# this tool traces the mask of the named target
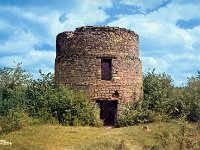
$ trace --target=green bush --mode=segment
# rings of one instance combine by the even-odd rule
[[[18,109],[12,109],[11,111],[10,109],[8,114],[4,116],[0,116],[0,126],[3,132],[5,132],[17,130],[22,128],[30,124],[31,122],[31,118],[29,118],[27,114],[23,111]]]
[[[143,75],[143,83],[144,93],[143,106],[150,110],[157,112],[166,111],[166,112],[168,111],[167,108],[169,108],[169,104],[170,104],[172,99],[174,87],[172,83],[172,80],[170,76],[164,73],[160,74],[156,74],[153,69],[153,71],[152,72],[148,72]]]
[[[89,100],[84,97],[80,92],[70,90],[66,87],[55,83],[53,75],[49,73],[45,75],[40,71],[41,78],[37,79],[32,79],[30,75],[21,68],[20,64],[18,64],[12,68],[6,68],[0,69],[0,119],[1,127],[3,131],[9,131],[19,129],[28,124],[29,119],[35,122],[32,120],[37,120],[36,122],[46,123],[55,124],[59,123],[65,125],[70,125],[83,126],[87,125],[94,126],[101,126],[102,122],[99,117],[99,108],[92,105]]]
[[[4,67],[3,69],[0,69],[0,124],[2,131],[6,132],[9,131],[20,129],[25,126],[29,124],[30,119],[25,111],[26,106],[25,105],[25,91],[27,86],[29,85],[31,78],[30,74],[27,73],[20,67],[21,63],[18,64],[17,64],[12,68],[8,68]]]
[[[65,125],[86,126],[84,125],[98,126],[101,124],[101,120],[97,117],[97,113],[99,117],[99,109],[93,106],[89,100],[81,93],[77,91],[73,91],[64,86],[56,84],[53,79],[53,77],[50,73],[46,75],[42,74],[42,79],[34,80],[27,89],[26,92],[26,104],[28,108],[29,113],[32,117],[41,119],[44,123],[45,122],[51,123],[54,119],[53,123],[57,122]]]
[[[25,104],[25,92],[26,88],[29,84],[31,79],[31,76],[23,70],[20,66],[22,64],[15,64],[17,65],[12,68],[6,68],[0,69],[0,114],[1,116],[8,115],[9,111],[13,109],[20,108],[22,109],[26,107]]]
[[[186,112],[187,120],[192,122],[196,122],[200,121],[200,73],[199,71],[197,76],[188,78],[188,82],[184,90],[184,100],[186,104]]]
[[[79,93],[75,92],[71,92],[70,96],[66,94],[65,103],[57,107],[52,108],[52,110],[54,110],[53,114],[60,114],[58,115],[57,115],[60,122],[61,123],[65,125],[85,126],[86,125],[95,126],[99,126],[103,123],[100,122],[102,122],[99,117],[99,109],[96,107],[87,99]]]
[[[119,124],[119,126],[126,126],[135,125],[141,123],[147,123],[154,122],[155,120],[155,113],[151,110],[145,109],[138,106],[140,105],[137,104],[135,103],[134,102],[132,106],[129,106],[125,105],[122,109],[122,114],[121,114],[118,122]],[[137,105],[138,105],[137,107],[136,105]]]
[[[170,76],[164,73],[160,74],[156,74],[153,69],[153,71],[152,72],[148,72],[144,74],[143,78],[144,96],[142,104],[142,108],[143,107],[156,113],[156,116],[158,116],[162,119],[159,120],[168,120],[169,118],[173,119],[177,119],[183,117],[188,113],[192,111],[189,107],[187,97],[185,93],[187,93],[186,87],[175,87],[172,80]]]
[[[6,131],[18,129],[24,126],[27,117],[32,120],[38,120],[43,123],[48,123],[55,124],[59,123],[64,125],[87,126],[102,126],[103,124],[99,117],[99,108],[95,106],[80,92],[70,90],[65,86],[60,85],[55,82],[53,75],[49,73],[45,75],[40,71],[41,78],[32,80],[31,75],[21,68],[20,63],[11,68],[6,68],[0,69],[0,110],[1,128]],[[119,125],[122,126],[134,125],[140,123],[147,123],[157,121],[165,121],[171,118],[180,118],[186,116],[187,120],[194,122],[200,121],[200,73],[195,77],[189,78],[187,85],[180,87],[175,87],[170,76],[164,73],[160,74],[156,74],[154,71],[145,73],[143,77],[144,97],[142,101],[134,103],[129,106],[124,106],[119,120]]]

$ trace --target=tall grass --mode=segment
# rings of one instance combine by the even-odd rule
[[[94,127],[75,127],[56,125],[39,125],[29,126],[19,130],[5,134],[0,134],[0,139],[2,139],[13,143],[12,145],[4,146],[0,144],[0,149],[11,150],[9,149],[18,150],[24,149],[51,150],[63,149],[72,150],[154,150],[180,150],[180,141],[178,140],[182,138],[180,129],[182,128],[181,123],[174,122],[166,123],[161,122],[159,123],[154,123],[148,124],[150,131],[143,130],[143,125],[139,125],[130,127],[116,128],[109,129],[102,127],[98,128]],[[185,123],[184,125],[187,129],[184,136],[182,149],[187,150],[189,149],[194,150],[198,150],[200,146],[200,136],[198,124],[191,124]]]

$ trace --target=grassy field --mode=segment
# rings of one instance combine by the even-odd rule
[[[200,149],[200,132],[197,124],[181,124],[181,125],[175,122],[169,123],[156,123],[148,124],[150,131],[144,131],[142,127],[146,125],[141,125],[129,127],[119,128],[109,128],[103,127],[99,128],[89,127],[69,127],[57,125],[39,125],[29,126],[21,130],[8,133],[0,133],[0,140],[5,140],[13,143],[10,145],[0,145],[0,149],[11,150],[76,150],[138,150],[143,149],[156,150],[160,149],[173,150],[177,150],[181,148],[186,149]]]

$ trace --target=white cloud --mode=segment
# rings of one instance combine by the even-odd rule
[[[70,10],[66,10],[66,13],[62,10],[47,10],[46,14],[43,10],[38,11],[38,8],[29,9],[16,7],[14,6],[0,6],[0,11],[4,12],[8,13],[7,12],[11,13],[16,16],[37,24],[42,26],[47,30],[50,35],[50,39],[45,39],[49,42],[54,42],[57,34],[66,30],[73,30],[77,27],[87,25],[93,25],[97,23],[105,21],[105,20],[110,16],[105,13],[104,9],[112,7],[112,0],[92,0],[94,1],[86,0],[74,0],[75,4]],[[61,22],[59,20],[61,15],[65,14],[65,21]],[[66,1],[66,5],[70,5],[67,3]],[[0,23],[0,28],[1,26],[1,21]],[[45,8],[40,8],[43,9],[47,9]]]
[[[192,75],[196,74],[199,69],[200,55],[196,55],[191,53],[187,53],[179,54],[179,55],[172,53],[168,53],[170,54],[164,55],[161,57],[145,56],[141,57],[143,65],[143,70],[144,72],[148,70],[148,69],[152,69],[155,68],[156,73],[160,73],[164,72],[170,75],[171,75],[174,80],[174,83],[177,85],[181,85],[181,84],[186,82],[187,77],[191,77]]]
[[[0,65],[3,66],[7,66],[12,67],[14,64],[15,61],[17,63],[22,62],[22,67],[26,69],[27,71],[32,73],[34,77],[39,77],[39,72],[38,74],[39,69],[41,69],[43,73],[54,72],[54,65],[55,55],[55,51],[41,51],[33,50],[23,55],[13,56],[7,56],[1,57],[0,61]]]
[[[132,5],[138,7],[139,7],[141,12],[146,12],[147,9],[153,9],[157,8],[157,7],[165,2],[167,2],[167,0],[138,0],[140,1],[136,0],[121,0],[120,2],[123,4],[128,5]]]
[[[148,56],[146,57],[141,57],[142,62],[143,66],[143,71],[145,71],[149,69],[154,69],[155,67],[156,71],[162,72],[165,72],[170,66],[169,62],[165,61],[164,62],[162,58],[158,59],[153,57],[148,57]]]
[[[113,6],[112,1],[113,0],[91,0],[93,1],[89,0],[75,0],[77,1],[77,5],[78,7],[87,8],[87,9],[92,7],[95,8],[104,8],[102,9],[106,8],[109,8]]]
[[[32,49],[33,45],[40,41],[30,31],[23,31],[18,29],[14,31],[13,32],[9,37],[11,37],[4,43],[0,45],[0,54],[5,54],[9,55],[16,54],[21,54],[26,53]]]
[[[140,14],[128,15],[119,15],[117,20],[111,22],[107,25],[114,26],[118,26],[128,28],[134,31],[139,34],[140,38],[140,43],[143,65],[143,70],[150,68],[155,68],[159,72],[165,72],[173,76],[176,84],[180,84],[181,80],[183,83],[187,76],[195,73],[199,69],[200,53],[200,46],[199,42],[200,36],[200,26],[197,26],[192,29],[184,29],[177,26],[176,23],[179,20],[188,20],[194,18],[199,18],[200,14],[198,13],[199,9],[199,5],[193,4],[178,4],[173,2],[164,7],[145,15]]]
[[[178,27],[174,24],[165,22],[157,22],[155,18],[153,21],[153,17],[146,16],[140,15],[130,15],[119,19],[108,24],[108,25],[113,26],[118,26],[132,29],[133,30],[140,35],[140,43],[149,47],[152,48],[151,51],[159,49],[160,50],[174,51],[175,47],[177,51],[177,47],[182,48],[183,46],[185,50],[187,48],[191,48],[194,43],[194,38],[198,38],[197,37],[190,33],[190,31],[182,29]]]
[[[112,4],[112,0],[92,0],[94,1],[88,0],[78,0],[77,3],[77,5],[69,12],[65,13],[65,16],[66,20],[62,23],[61,24],[62,27],[70,30],[74,30],[76,27],[88,25],[93,25],[97,23],[105,21],[109,16],[104,10],[105,8],[109,8],[113,6]]]
[[[199,11],[199,5],[193,4],[177,4],[172,2],[165,7],[163,7],[156,11],[149,13],[151,14],[146,14],[150,17],[148,18],[156,19],[157,22],[173,23],[177,23],[175,22],[180,19],[187,20],[191,18],[196,18],[200,16]]]
[[[35,49],[35,45],[48,44],[55,48],[56,36],[57,34],[66,30],[74,30],[76,27],[84,25],[94,24],[105,21],[109,17],[103,9],[112,7],[112,0],[75,0],[71,7],[65,6],[70,9],[65,9],[64,4],[62,10],[50,8],[42,6],[27,7],[13,6],[6,6],[0,5],[0,14],[9,14],[8,17],[0,17],[0,30],[5,31],[9,34],[9,38],[0,45],[0,66],[13,66],[13,62],[23,62],[23,67],[29,71],[36,76],[38,75],[38,70],[41,69],[45,72],[53,72],[54,70],[55,50],[51,49],[47,51],[40,51]],[[66,16],[66,20],[63,22],[60,21],[60,16],[64,14]],[[71,5],[67,2],[66,0],[66,5]]]
[[[173,0],[165,6],[159,7],[169,0],[120,0],[117,4],[120,8],[120,3],[137,7],[147,15],[138,14],[130,15],[122,14],[118,15],[116,20],[112,21],[107,25],[114,26],[118,26],[128,28],[134,31],[140,35],[141,58],[143,62],[143,69],[154,68],[159,72],[166,72],[175,77],[176,84],[180,83],[186,76],[191,74],[198,70],[200,58],[200,46],[199,42],[200,36],[200,26],[196,26],[191,29],[183,29],[176,25],[178,20],[188,20],[198,18],[200,18],[199,9],[199,3],[194,3],[190,2],[184,3],[177,0]],[[10,36],[2,42],[0,46],[0,66],[12,66],[13,61],[19,62],[23,62],[24,67],[28,68],[33,74],[37,74],[38,69],[46,70],[46,72],[53,71],[54,60],[55,56],[55,50],[51,49],[48,51],[40,51],[35,49],[35,45],[49,44],[51,47],[55,47],[55,39],[57,34],[66,30],[73,30],[77,27],[87,25],[94,25],[105,21],[110,15],[106,13],[105,9],[113,7],[114,0],[74,0],[72,4],[70,4],[66,1],[66,6],[63,5],[61,9],[48,8],[48,6],[21,7],[19,6],[0,6],[0,13],[10,14],[13,17],[9,18],[0,16],[0,31],[6,31]],[[151,10],[150,14],[147,10]],[[62,21],[59,20],[63,17]],[[65,4],[63,0],[62,4]],[[71,5],[69,8],[67,5]]]

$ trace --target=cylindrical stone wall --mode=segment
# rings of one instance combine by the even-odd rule
[[[131,101],[138,100],[142,95],[142,69],[141,62],[139,58],[138,35],[132,31],[123,28],[113,27],[101,27],[87,26],[78,28],[73,32],[63,32],[57,35],[56,46],[55,74],[55,78],[57,82],[61,83],[66,85],[72,89],[85,91],[91,100],[117,100],[121,103],[128,103]],[[102,61],[107,59],[111,60],[111,80],[102,80],[101,75]]]

